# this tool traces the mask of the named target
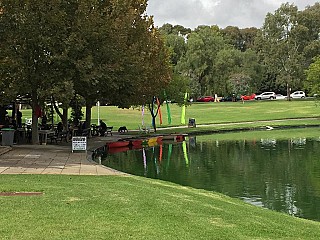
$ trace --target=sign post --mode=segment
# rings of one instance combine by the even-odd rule
[[[75,137],[72,137],[72,152],[77,151],[86,151],[87,153],[87,137],[85,136],[79,136]]]
[[[97,125],[100,125],[100,101],[98,101],[97,104]]]

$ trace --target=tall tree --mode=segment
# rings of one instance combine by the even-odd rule
[[[200,26],[188,36],[187,46],[187,50],[185,55],[181,59],[177,66],[177,70],[184,75],[189,77],[200,84],[201,90],[201,95],[213,94],[216,90],[213,83],[215,82],[214,69],[214,63],[216,60],[217,55],[220,50],[227,48],[231,48],[231,46],[227,44],[221,35],[217,26]]]
[[[38,142],[37,111],[44,101],[51,98],[64,103],[65,110],[74,94],[79,94],[86,100],[87,112],[87,123],[90,124],[90,110],[95,101],[102,98],[121,107],[126,107],[143,102],[142,94],[146,94],[146,99],[150,99],[164,88],[170,79],[170,70],[168,55],[158,31],[154,28],[152,19],[145,14],[147,0],[79,0],[72,0],[68,1],[60,0],[36,0],[14,1],[4,0],[0,2],[0,25],[1,37],[0,68],[3,87],[18,95],[30,94],[33,113],[33,144]]]
[[[268,13],[262,28],[261,34],[257,39],[256,43],[259,53],[263,60],[263,62],[266,67],[267,75],[271,76],[275,76],[276,83],[278,84],[279,88],[287,89],[287,94],[290,94],[289,88],[297,89],[302,87],[302,81],[304,77],[303,72],[304,68],[303,67],[304,57],[300,50],[301,46],[300,37],[301,29],[299,28],[297,20],[298,14],[298,10],[296,6],[292,4],[286,3],[287,4],[282,4],[280,8],[276,10],[274,14]],[[272,91],[276,89],[268,89]]]
[[[0,8],[2,12],[0,15],[1,47],[0,62],[5,63],[6,67],[2,67],[1,75],[8,81],[8,87],[12,92],[22,95],[30,94],[32,111],[32,143],[38,143],[38,123],[39,111],[37,111],[46,99],[51,93],[51,87],[57,82],[61,81],[61,73],[59,68],[59,64],[55,64],[59,58],[63,56],[64,48],[64,43],[63,39],[68,35],[68,22],[63,2],[59,0],[39,0],[33,1],[3,0],[0,4]]]
[[[305,83],[305,87],[309,90],[310,94],[313,94],[319,97],[320,97],[320,56],[318,56],[318,57],[314,59],[314,61],[309,67],[306,71],[307,79]]]
[[[320,35],[319,37],[320,29],[320,3],[316,3],[312,6],[308,6],[305,10],[299,12],[298,19],[298,23],[300,27],[303,31],[301,31],[300,36],[300,42],[303,43],[302,48],[303,52],[306,59],[305,66],[308,67],[312,62],[314,57],[320,55]]]

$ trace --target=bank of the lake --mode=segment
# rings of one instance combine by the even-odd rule
[[[104,177],[88,176],[36,175],[3,175],[1,179],[0,192],[42,192],[42,195],[30,196],[0,197],[2,208],[0,222],[1,226],[0,235],[2,239],[320,239],[320,223],[297,218],[253,206],[217,193],[180,186],[166,182],[138,177],[120,177],[108,176]]]

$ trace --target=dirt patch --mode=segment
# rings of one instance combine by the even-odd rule
[[[0,196],[32,196],[43,195],[43,192],[0,192]]]

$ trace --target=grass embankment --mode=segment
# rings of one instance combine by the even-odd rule
[[[0,235],[2,239],[320,239],[320,223],[297,218],[253,206],[236,199],[232,199],[221,194],[179,186],[171,183],[137,177],[112,177],[36,175],[1,175],[0,191],[40,191],[45,193],[41,196],[30,196],[0,197],[1,207],[1,213],[0,222],[1,226]],[[186,118],[196,118],[197,129],[176,129],[168,131],[204,131],[250,127],[285,125],[310,125],[319,124],[318,120],[309,119],[269,123],[258,123],[254,121],[279,119],[319,117],[319,110],[313,101],[270,101],[258,102],[254,101],[242,103],[199,103],[193,104],[187,108]],[[129,130],[138,128],[141,123],[141,111],[134,109],[125,110],[114,107],[100,107],[100,118],[116,128],[123,125],[127,126]],[[171,105],[172,125],[179,126],[180,120],[181,108],[175,105]],[[164,127],[168,127],[165,107],[162,107]],[[30,110],[23,110],[23,119],[31,116]],[[97,122],[97,107],[93,109],[93,122]],[[145,123],[151,122],[148,112],[145,116]],[[201,124],[215,124],[208,126],[198,126]],[[235,123],[253,121],[255,123]],[[235,124],[229,125],[222,125],[229,122]]]
[[[0,229],[1,239],[193,239],[320,239],[320,223],[297,218],[280,213],[256,207],[216,193],[194,189],[160,181],[137,177],[110,177],[45,175],[2,175],[0,191],[40,191],[45,193],[41,196],[15,197],[0,197],[1,206]]]
[[[162,112],[163,124],[159,125],[159,118],[157,118],[157,126],[160,131],[162,127],[181,126],[186,126],[189,118],[195,118],[197,126],[204,125],[210,125],[195,129],[187,129],[189,128],[169,130],[171,132],[185,132],[200,131],[241,128],[257,128],[261,126],[283,126],[312,125],[319,124],[319,120],[315,119],[311,120],[306,118],[320,118],[320,109],[313,100],[300,100],[286,101],[277,100],[273,101],[247,101],[243,104],[239,102],[201,103],[194,103],[186,108],[186,124],[180,124],[181,108],[175,104],[170,104],[172,120],[172,124],[168,125],[166,106],[162,106]],[[142,121],[142,113],[141,109],[122,109],[112,106],[102,106],[99,111],[100,119],[102,119],[110,126],[114,126],[115,131],[119,126],[126,126],[130,130],[137,130]],[[97,107],[93,107],[92,112],[92,123],[97,123],[98,112]],[[144,121],[146,125],[151,125],[151,118],[150,114],[146,109],[144,117]],[[31,117],[31,110],[23,110],[23,119]],[[259,121],[267,121],[272,119],[272,122],[256,122]],[[304,118],[306,120],[288,120],[291,119],[299,119]],[[236,124],[220,125],[217,124],[237,123]],[[55,117],[56,122],[59,118]],[[281,121],[273,121],[275,120],[283,120]]]
[[[255,121],[274,120],[279,119],[284,120],[286,119],[320,117],[320,109],[314,101],[297,101],[248,101],[243,104],[239,102],[203,103],[194,103],[186,108],[186,124],[181,124],[181,108],[175,104],[170,105],[172,120],[172,124],[168,126],[166,106],[162,106],[163,125],[159,125],[159,118],[157,118],[157,125],[159,129],[163,127],[187,125],[188,119],[191,118],[195,118],[197,125],[208,124],[235,123],[242,122]],[[100,108],[100,118],[105,120],[108,124],[117,127],[124,125],[131,129],[138,129],[138,125],[141,125],[141,112],[137,109],[119,109],[115,107],[110,107],[107,106]],[[151,119],[150,114],[147,110],[144,117],[144,121],[147,125],[151,125]],[[93,108],[92,121],[96,123],[97,107]],[[311,120],[307,120],[308,124],[312,122]],[[301,125],[301,121],[296,123]]]
[[[217,134],[211,135],[213,134],[203,135],[199,136],[198,138],[202,140],[214,141],[219,140],[217,141],[231,140],[235,141],[236,140],[246,140],[248,141],[266,139],[274,139],[278,140],[306,138],[313,138],[319,139],[320,133],[320,127],[314,128],[299,128],[292,130],[285,129],[281,129],[269,131],[244,131],[234,132],[234,131],[226,133],[221,134]]]

